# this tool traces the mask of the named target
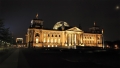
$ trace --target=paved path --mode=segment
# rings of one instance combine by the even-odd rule
[[[19,53],[19,49],[16,49],[4,62],[0,64],[0,68],[19,68],[18,65],[19,67],[18,63],[18,60],[19,58],[25,59],[23,55],[20,54]],[[24,67],[20,67],[23,68],[29,68],[25,66],[28,66],[26,65],[25,65],[26,61],[24,60],[22,60],[24,63]],[[20,57],[18,56],[20,55]]]

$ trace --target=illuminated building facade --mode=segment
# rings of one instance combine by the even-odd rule
[[[53,29],[48,29],[43,27],[43,21],[42,19],[38,19],[38,14],[35,20],[34,18],[31,22],[31,24],[27,31],[26,38],[26,40],[27,46],[32,47],[55,47],[66,48],[70,47],[71,48],[77,46],[89,46],[98,47],[102,47],[102,32],[100,28],[94,24],[94,25],[91,29],[90,27],[88,32],[86,32],[77,27],[71,27],[67,22],[61,21],[57,22],[54,26]]]
[[[22,47],[23,43],[23,38],[16,38],[16,42],[18,47]]]

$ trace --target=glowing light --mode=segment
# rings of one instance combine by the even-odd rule
[[[49,38],[48,41],[49,43]]]
[[[59,44],[60,43],[60,39],[58,39]]]
[[[119,9],[119,6],[116,6],[116,9]]]
[[[64,45],[67,46],[67,44]]]
[[[57,48],[57,45],[56,46]]]
[[[47,46],[50,47],[50,45]]]
[[[107,48],[110,48],[109,44],[108,46],[107,44]]]
[[[54,47],[54,45],[51,46]]]
[[[19,39],[24,39],[22,38],[16,38]]]
[[[103,33],[103,28],[102,30],[102,35]]]
[[[46,34],[44,34],[44,37],[46,37]]]
[[[115,45],[115,49],[118,49],[118,45]]]
[[[43,42],[45,42],[45,37],[44,40]]]
[[[36,43],[38,43],[38,39],[36,39]]]

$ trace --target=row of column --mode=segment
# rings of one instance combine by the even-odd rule
[[[79,44],[83,43],[83,35],[81,34],[70,34],[66,33],[65,36],[66,36],[65,43],[68,45],[81,45]]]

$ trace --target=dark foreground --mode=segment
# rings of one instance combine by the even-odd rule
[[[12,49],[7,52],[9,53],[6,53],[0,57],[0,59],[3,59],[1,60],[0,61],[0,68],[106,68],[104,67],[109,68],[120,68],[120,50],[104,50],[88,49],[71,50],[49,49],[50,50],[46,49],[38,49],[32,48],[34,49],[22,48],[17,48],[19,49],[15,48],[17,49]]]
[[[57,68],[62,68],[60,67],[65,68],[90,68],[88,67],[93,68],[104,68],[102,67],[116,68],[120,67],[120,57],[119,53],[114,51],[110,51],[106,52],[106,51],[101,52],[97,51],[94,51],[94,54],[92,51],[88,51],[74,50],[68,50],[70,51],[66,50],[52,49],[47,50],[45,49],[21,49],[21,51],[25,57],[27,61],[30,68],[54,68],[52,67]],[[22,62],[22,60],[19,60],[19,62],[18,67],[21,68],[22,68],[23,65],[21,64]]]

